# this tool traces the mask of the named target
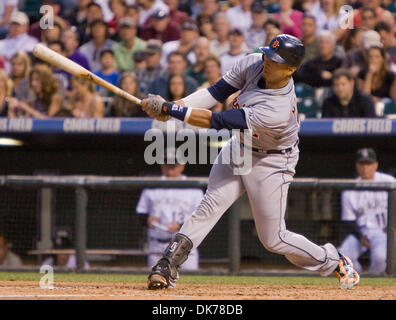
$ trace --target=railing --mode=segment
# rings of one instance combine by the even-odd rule
[[[0,187],[8,189],[14,189],[18,192],[28,189],[39,189],[48,188],[52,189],[63,188],[73,188],[75,192],[75,222],[74,226],[75,240],[75,251],[77,259],[77,272],[82,272],[87,258],[87,254],[97,253],[112,254],[130,254],[135,255],[146,254],[142,251],[126,250],[108,250],[97,251],[87,248],[87,208],[89,200],[88,190],[129,190],[138,190],[157,187],[166,188],[207,188],[207,178],[189,178],[185,180],[162,180],[156,177],[115,177],[93,176],[0,176]],[[386,183],[368,182],[353,180],[316,179],[296,179],[292,182],[290,194],[293,194],[293,190],[317,190],[329,188],[336,190],[384,190],[388,192],[388,222],[387,265],[386,274],[391,275],[396,275],[396,183]],[[240,271],[241,257],[241,208],[238,200],[230,209],[228,216],[228,235],[227,239],[228,255],[228,269],[230,274],[236,274]],[[40,251],[32,252],[40,254]],[[51,252],[47,250],[42,252]]]

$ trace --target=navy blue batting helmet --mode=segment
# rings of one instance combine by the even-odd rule
[[[269,46],[259,48],[262,52],[272,60],[279,63],[293,65],[291,66],[299,67],[304,57],[305,52],[305,48],[302,42],[297,38],[290,35],[285,34],[281,34],[272,39]]]

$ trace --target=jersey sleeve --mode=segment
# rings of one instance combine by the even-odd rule
[[[149,191],[146,189],[144,189],[140,197],[136,208],[136,212],[139,214],[149,214],[150,212],[150,206]]]
[[[356,214],[355,214],[352,202],[353,192],[351,191],[343,191],[341,197],[341,220],[344,221],[353,221],[357,219]]]
[[[242,89],[246,81],[248,67],[255,61],[252,55],[247,55],[235,63],[231,69],[223,76],[223,79],[231,86],[239,90]]]

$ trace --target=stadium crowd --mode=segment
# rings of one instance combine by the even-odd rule
[[[300,114],[310,117],[375,117],[392,116],[396,108],[396,43],[395,2],[387,0],[263,0],[239,0],[227,1],[205,0],[196,1],[184,0],[45,0],[41,1],[17,0],[3,0],[0,4],[0,111],[1,117],[31,117],[40,118],[63,117],[145,117],[138,105],[115,96],[107,90],[43,63],[32,55],[33,47],[39,42],[85,67],[101,77],[142,99],[149,93],[158,94],[173,102],[197,90],[212,85],[224,75],[237,60],[250,53],[259,52],[258,47],[267,45],[274,36],[284,33],[300,38],[306,46],[306,56],[301,67],[294,76]],[[225,103],[216,105],[213,110],[217,112],[232,107],[232,96]],[[353,15],[343,10],[345,4],[351,6]],[[40,15],[40,6],[45,8]]]

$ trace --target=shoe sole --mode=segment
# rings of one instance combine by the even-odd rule
[[[166,279],[162,276],[158,274],[154,274],[150,276],[148,283],[148,289],[151,290],[157,290],[167,288],[167,283]]]

